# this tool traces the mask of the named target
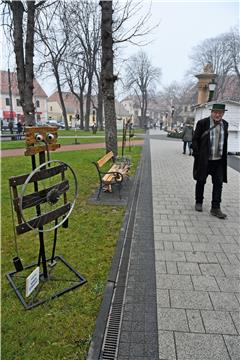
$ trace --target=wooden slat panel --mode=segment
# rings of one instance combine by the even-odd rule
[[[47,147],[44,145],[41,145],[37,146],[31,146],[27,147],[26,151],[24,153],[25,156],[35,155],[36,154],[45,151],[47,151]],[[53,151],[59,148],[60,148],[61,145],[59,144],[49,144],[48,146],[48,150],[51,151]]]
[[[39,144],[39,142],[35,139],[36,134],[41,134],[43,137],[45,141],[52,144],[57,142],[58,135],[57,132],[58,128],[53,126],[46,126],[36,127],[32,126],[34,127],[25,127],[25,136],[26,144],[28,145]],[[49,133],[50,133],[54,135],[54,139],[50,140],[46,139],[46,135]]]
[[[114,157],[112,156],[114,156],[112,151],[110,152],[105,155],[100,159],[97,161],[98,167],[100,168],[107,162],[111,159]]]
[[[72,204],[68,203],[67,204],[46,214],[37,217],[28,221],[28,222],[33,228],[37,228],[41,227],[50,222],[62,216],[67,213],[70,209],[71,205]],[[28,225],[27,223],[23,223],[21,224],[16,226],[16,231],[18,235],[25,233],[32,230]]]
[[[102,178],[102,182],[108,184],[108,183],[112,183],[114,181],[115,177],[114,178],[113,174],[108,174],[104,175],[104,177]]]
[[[54,167],[49,168],[45,169],[42,169],[38,172],[33,175],[29,182],[32,182],[41,180],[46,179],[58,174],[67,170],[67,165],[63,164],[61,164]],[[30,174],[25,174],[18,176],[9,178],[9,185],[12,186],[16,186],[24,184],[24,183],[29,175]]]
[[[47,202],[47,194],[53,189],[57,189],[57,190],[59,194],[60,195],[66,192],[69,188],[69,181],[67,180],[62,181],[64,182],[58,183],[52,186],[37,192],[23,196],[22,201],[22,209],[24,209],[42,204],[46,202]],[[17,213],[20,211],[19,208],[19,197],[18,197],[13,200],[14,205],[14,208]]]
[[[109,170],[109,172],[118,172],[123,175],[127,173],[129,171],[129,167],[127,166],[122,167],[121,165],[114,164]]]

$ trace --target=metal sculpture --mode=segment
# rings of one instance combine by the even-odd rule
[[[63,257],[55,254],[57,238],[57,232],[59,227],[68,228],[68,219],[75,205],[78,192],[78,186],[76,174],[72,168],[67,164],[58,160],[50,160],[49,151],[53,151],[61,146],[57,142],[57,127],[26,127],[25,131],[26,143],[26,147],[25,156],[31,156],[32,168],[32,173],[11,177],[9,180],[10,191],[12,202],[15,242],[17,245],[16,236],[33,230],[38,232],[39,242],[38,262],[24,267],[18,255],[13,260],[16,270],[8,273],[7,277],[18,297],[26,309],[30,309],[56,297],[57,297],[84,284],[86,281]],[[44,233],[54,231],[52,254],[50,258],[46,258],[44,238]],[[67,281],[68,286],[62,290],[62,284]],[[39,167],[36,163],[36,155],[39,154]],[[51,281],[60,286],[48,286]],[[15,210],[17,221],[15,225],[14,215]],[[18,190],[21,185],[21,191]],[[66,281],[66,273],[68,274]],[[38,285],[34,284],[36,281]]]

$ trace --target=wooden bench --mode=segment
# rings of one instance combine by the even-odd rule
[[[102,190],[112,192],[112,185],[117,185],[119,192],[119,197],[121,200],[121,194],[122,182],[128,177],[129,173],[130,165],[129,161],[125,160],[116,162],[112,151],[110,151],[96,162],[92,162],[96,167],[99,177],[99,189],[97,197],[98,201]],[[105,168],[108,164],[109,162],[111,165],[107,172],[102,170],[103,166]]]

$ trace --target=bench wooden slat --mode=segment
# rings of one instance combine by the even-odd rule
[[[112,151],[110,152],[105,155],[100,159],[97,162],[99,168],[100,168],[105,164],[112,158],[113,158],[114,155]]]
[[[104,172],[100,170],[100,168],[112,160],[114,161],[114,155],[112,151],[110,151],[110,152],[106,154],[96,162],[94,162],[98,172],[100,183],[97,199],[99,199],[100,194],[102,190],[112,192],[112,190],[111,185],[116,184],[118,185],[119,189],[119,196],[121,200],[121,197],[120,192],[123,180],[128,177],[128,172],[130,168],[129,163],[124,161],[116,163],[111,162],[110,167],[110,169]]]
[[[103,183],[112,183],[115,178],[113,174],[106,174],[102,179]]]

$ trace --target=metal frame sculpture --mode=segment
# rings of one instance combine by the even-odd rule
[[[32,169],[32,173],[11,177],[9,180],[13,218],[14,221],[14,210],[17,218],[17,224],[14,223],[14,234],[16,243],[16,235],[20,235],[33,230],[38,232],[39,242],[39,251],[37,263],[31,264],[24,267],[18,255],[13,260],[16,270],[6,274],[7,278],[19,299],[26,309],[31,309],[47,301],[57,297],[84,284],[86,281],[61,255],[55,255],[58,229],[61,225],[64,229],[68,227],[68,219],[74,207],[76,201],[78,190],[77,178],[72,168],[67,164],[61,161],[49,159],[49,151],[53,151],[61,146],[57,142],[57,127],[26,127],[25,131],[26,143],[26,147],[25,156],[31,156]],[[30,298],[23,294],[25,287],[26,281],[32,268],[37,267],[41,268],[39,279],[39,285],[34,289]],[[51,257],[46,258],[46,254],[44,238],[44,233],[54,231],[53,245]],[[69,191],[71,186],[75,187],[71,201],[69,201]],[[39,154],[39,167],[36,163],[36,155]],[[62,289],[62,283],[67,282],[68,286]],[[67,177],[69,173],[72,177],[71,182]],[[67,271],[71,278],[65,278]],[[56,286],[49,286],[50,283],[58,285]],[[23,186],[20,193],[19,186]]]
[[[131,151],[131,140],[134,135],[134,131],[133,127],[132,120],[130,117],[127,121],[123,120],[123,127],[122,144],[122,157],[124,157],[124,153],[127,139],[127,131],[128,133],[129,147],[129,151]]]

